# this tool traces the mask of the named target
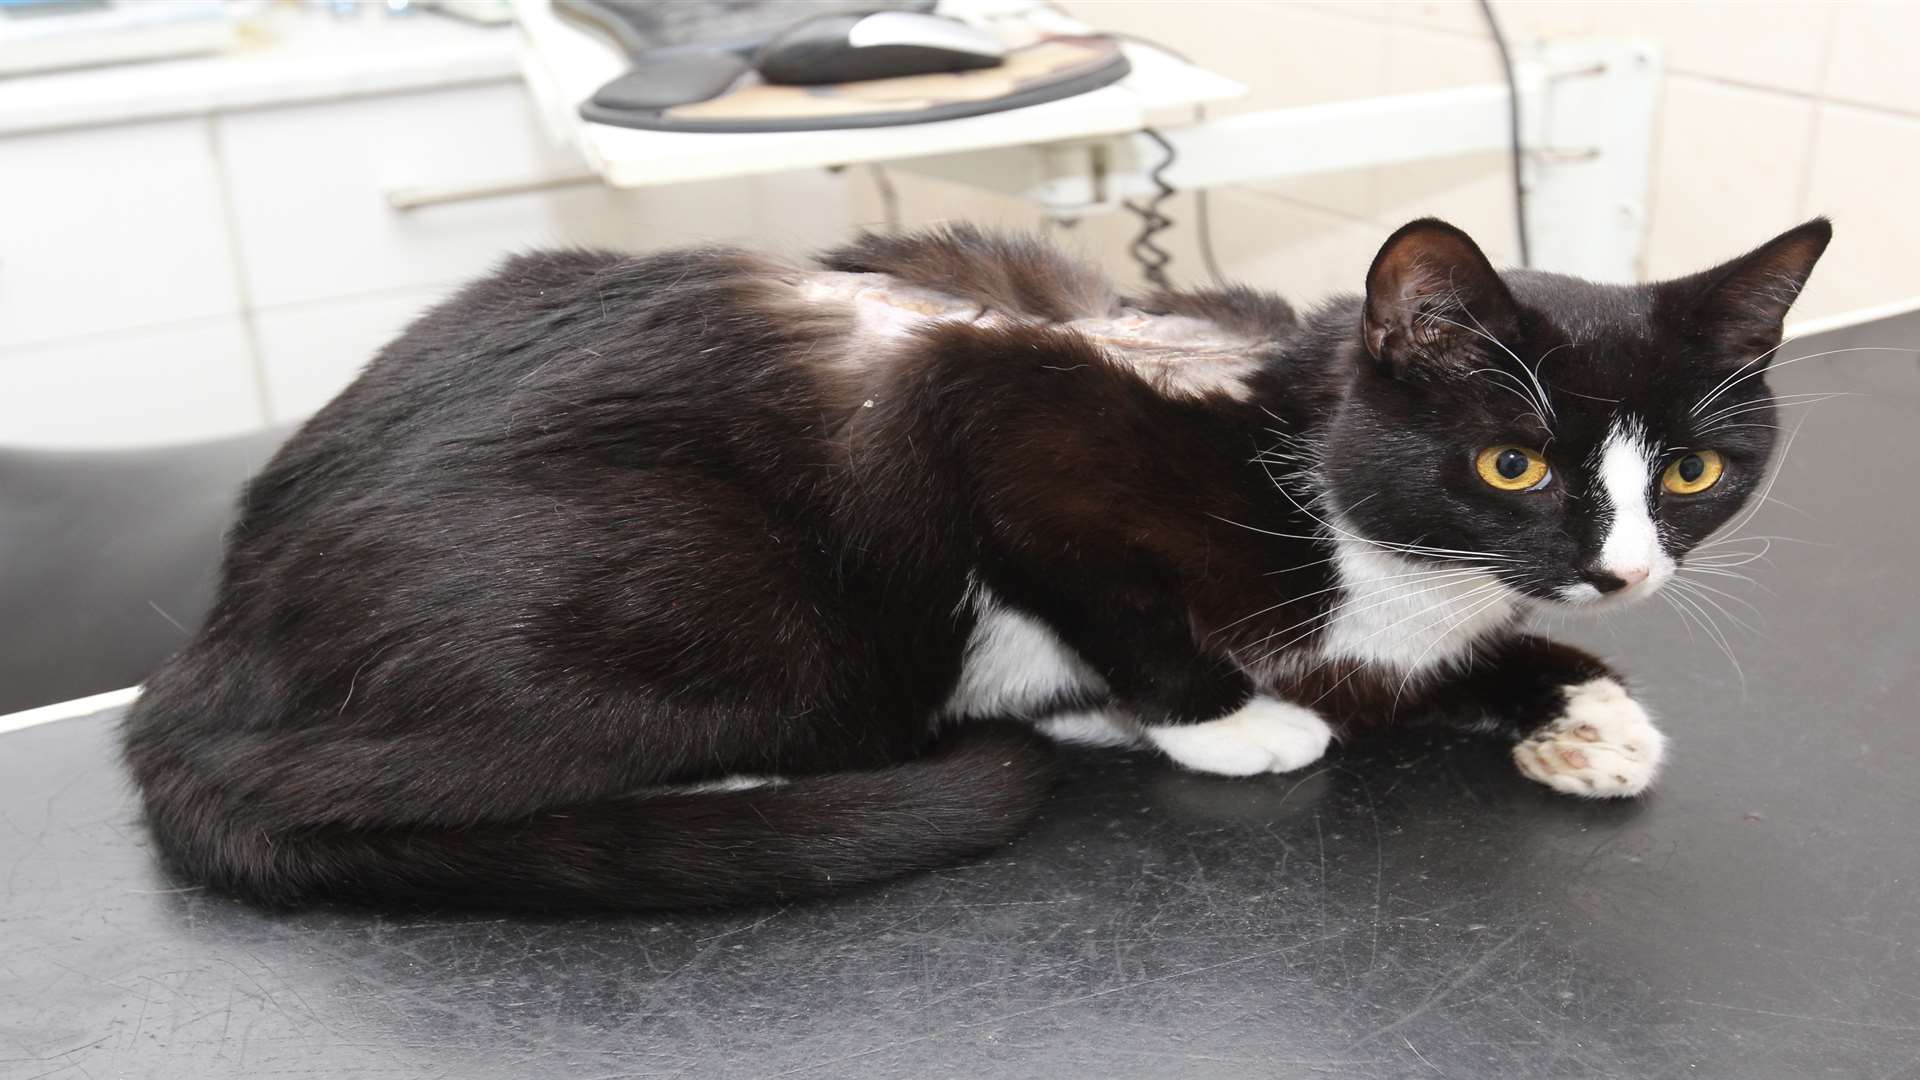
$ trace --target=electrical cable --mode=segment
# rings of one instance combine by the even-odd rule
[[[1522,139],[1522,121],[1520,91],[1516,78],[1508,41],[1489,0],[1478,0],[1485,21],[1496,46],[1509,90],[1509,133],[1516,236],[1520,265],[1525,268],[1532,265],[1526,213],[1526,194],[1523,176],[1524,149]]]
[[[1178,191],[1164,180],[1163,174],[1177,159],[1177,153],[1172,144],[1153,128],[1143,128],[1142,132],[1165,152],[1165,158],[1147,175],[1157,192],[1143,203],[1122,199],[1122,204],[1141,219],[1141,230],[1129,246],[1129,252],[1140,266],[1142,275],[1150,284],[1162,289],[1171,289],[1172,285],[1164,268],[1174,260],[1172,254],[1156,244],[1153,237],[1174,225],[1174,221],[1161,211],[1161,206]]]
[[[868,168],[869,175],[874,185],[881,202],[886,231],[890,234],[898,234],[902,228],[901,210],[898,192],[885,168],[872,163]]]
[[[1174,226],[1176,222],[1160,207],[1178,191],[1161,176],[1177,156],[1171,144],[1155,130],[1143,127],[1143,132],[1167,152],[1167,158],[1149,175],[1158,192],[1143,206],[1124,200],[1123,205],[1142,218],[1142,229],[1128,249],[1140,266],[1142,276],[1150,283],[1162,288],[1172,288],[1165,267],[1173,261],[1173,255],[1152,241],[1155,235]],[[1208,274],[1215,285],[1226,286],[1226,278],[1218,263],[1212,237],[1209,191],[1195,188],[1195,222],[1197,247]],[[1100,31],[1108,36],[1152,48],[1190,65],[1194,63],[1188,54],[1156,40],[1128,32]],[[1194,122],[1203,122],[1207,115],[1204,105],[1195,105]],[[1045,3],[1047,7],[1071,19],[1073,15],[1058,3]]]

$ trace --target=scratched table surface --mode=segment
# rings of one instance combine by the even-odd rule
[[[1181,774],[1144,756],[1074,751],[1053,804],[1024,841],[982,861],[822,903],[730,913],[560,919],[326,909],[270,915],[182,885],[155,868],[114,755],[112,713],[0,735],[0,1074],[9,1077],[1103,1077],[1920,1077],[1920,726],[1915,717],[1920,377],[1911,363],[1835,357],[1784,370],[1780,388],[1854,390],[1811,411],[1774,492],[1798,510],[1770,505],[1747,533],[1797,536],[1748,568],[1772,591],[1709,578],[1761,610],[1710,593],[1740,673],[1712,638],[1658,602],[1566,632],[1624,661],[1676,740],[1671,768],[1653,797],[1605,805],[1565,799],[1519,779],[1496,749],[1445,738],[1339,751],[1310,773],[1237,783]]]

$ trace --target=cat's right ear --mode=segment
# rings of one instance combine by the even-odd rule
[[[1752,359],[1767,360],[1782,340],[1785,316],[1803,289],[1815,265],[1832,239],[1831,222],[1821,216],[1787,231],[1742,256],[1668,286],[1691,296],[1683,325],[1687,333],[1709,345],[1730,363],[1746,365]]]
[[[1401,227],[1384,242],[1368,272],[1362,331],[1366,349],[1383,372],[1397,376],[1469,370],[1487,350],[1499,350],[1501,339],[1518,331],[1517,303],[1482,251],[1465,232],[1439,219],[1423,218]]]

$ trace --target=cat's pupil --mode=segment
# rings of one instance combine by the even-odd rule
[[[1689,483],[1697,481],[1705,471],[1706,465],[1704,459],[1695,453],[1682,458],[1678,465],[1678,474],[1683,481]]]
[[[1510,449],[1501,453],[1496,460],[1495,465],[1496,470],[1503,478],[1511,480],[1517,479],[1526,473],[1529,467],[1529,459],[1522,451]]]

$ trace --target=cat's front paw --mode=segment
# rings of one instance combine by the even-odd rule
[[[1665,753],[1665,736],[1654,726],[1645,710],[1614,679],[1600,679],[1566,688],[1567,702],[1560,715],[1513,748],[1513,757],[1523,775],[1565,793],[1596,798],[1635,796],[1647,790],[1659,769]]]
[[[1147,728],[1148,739],[1176,762],[1197,771],[1230,776],[1242,776],[1293,771],[1322,758],[1333,734],[1324,720],[1310,709],[1262,695],[1229,715],[1212,721],[1182,725],[1158,725]]]

